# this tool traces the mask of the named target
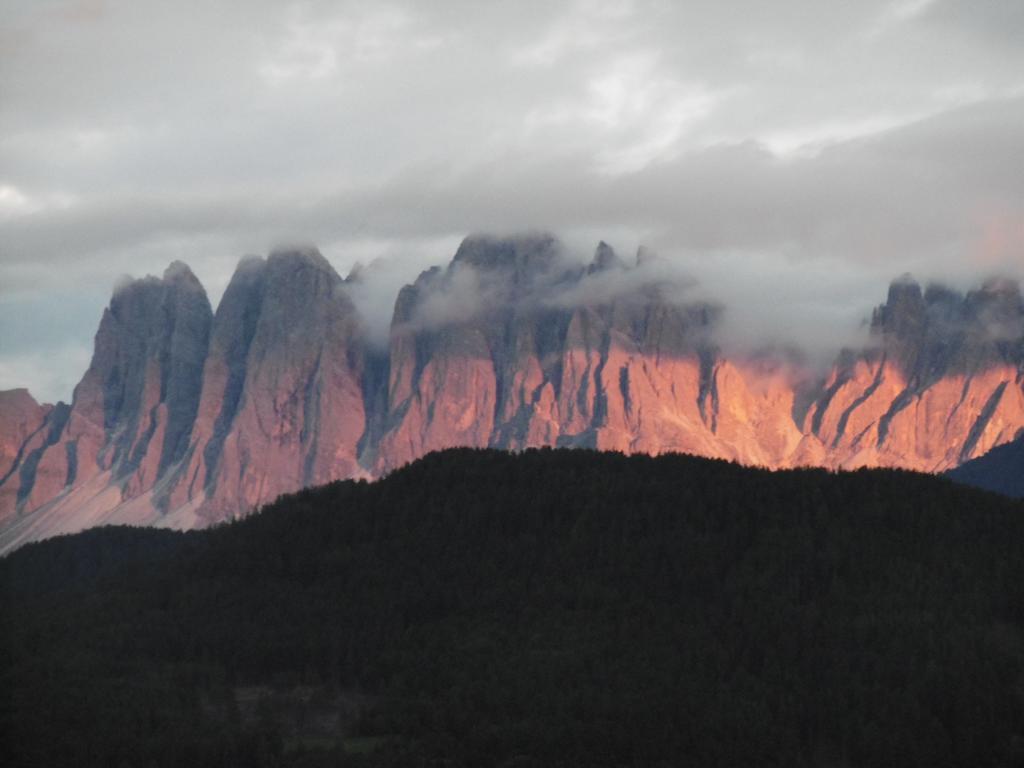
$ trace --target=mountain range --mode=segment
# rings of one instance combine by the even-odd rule
[[[203,287],[187,266],[175,261],[160,278],[148,277],[118,285],[96,332],[93,357],[69,404],[39,405],[25,389],[0,392],[0,552],[37,539],[110,522],[189,529],[239,517],[287,492],[338,478],[377,478],[431,451],[456,446],[520,449],[540,446],[585,447],[634,453],[684,452],[773,468],[815,465],[832,468],[897,467],[929,472],[948,471],[1024,433],[1024,304],[1016,282],[995,279],[965,293],[900,277],[871,316],[868,340],[861,349],[839,349],[828,373],[816,374],[789,350],[729,355],[718,339],[722,307],[694,297],[668,263],[644,249],[628,261],[602,242],[587,265],[572,260],[553,236],[467,237],[447,266],[428,269],[397,295],[387,344],[375,344],[351,296],[365,277],[359,269],[343,279],[315,248],[286,249],[241,261],[214,313]]]

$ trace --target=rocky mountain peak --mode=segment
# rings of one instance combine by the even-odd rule
[[[525,282],[541,274],[549,272],[554,265],[560,250],[559,242],[550,234],[530,234],[521,236],[499,237],[473,235],[465,238],[459,247],[449,267],[450,271],[469,265],[481,273],[500,273],[510,276],[515,282]]]
[[[117,465],[122,473],[134,472],[156,428],[151,409],[163,401],[167,410],[167,421],[162,424],[165,442],[159,465],[164,467],[178,456],[187,438],[198,397],[202,367],[206,355],[212,318],[212,310],[204,289],[189,268],[181,262],[175,262],[166,270],[162,279],[148,277],[131,282],[115,292],[97,333],[94,357],[82,392],[76,391],[73,413],[86,417],[96,409],[101,409],[108,434],[104,450],[104,461]]]
[[[643,245],[640,245],[637,250],[635,261],[636,266],[641,267],[650,264],[655,263],[659,258],[656,252],[648,247]]]
[[[355,309],[348,295],[341,288],[343,280],[326,259],[316,249],[276,250],[267,260],[265,269],[260,278],[260,297],[259,318],[253,347],[262,354],[271,346],[282,344],[280,351],[287,356],[308,357],[310,349],[318,343],[315,337],[317,322],[333,321],[339,312],[355,318]]]
[[[944,285],[932,283],[922,292],[918,283],[908,276],[904,276],[891,284],[886,303],[876,309],[872,319],[872,334],[879,340],[889,359],[900,367],[906,377],[919,388],[950,374],[973,374],[1001,364],[1018,365],[1024,358],[1024,306],[1018,284],[1014,280],[1001,279],[989,281],[965,295]]]
[[[202,377],[202,389],[187,462],[161,498],[166,506],[196,509],[207,520],[247,511],[283,493],[338,476],[357,474],[356,445],[364,430],[362,387],[363,343],[357,314],[337,272],[315,248],[290,248],[276,250],[266,259],[245,259],[238,265],[215,316],[210,347]],[[256,466],[263,468],[259,479],[249,469]]]
[[[965,314],[977,323],[983,326],[988,333],[998,338],[1019,337],[1022,333],[1021,322],[1024,315],[1024,307],[1019,284],[1013,279],[1000,278],[987,281],[978,289],[968,292],[965,301]]]
[[[205,290],[198,279],[187,264],[179,260],[174,260],[165,270],[162,277],[162,281],[166,284],[176,284],[182,287],[205,293]]]
[[[268,258],[268,262],[274,269],[282,271],[309,268],[336,276],[336,271],[316,247],[309,245],[283,246],[273,249]]]
[[[366,279],[367,275],[372,269],[372,265],[368,267],[360,261],[356,261],[350,269],[344,280],[346,283],[355,284],[363,283]]]
[[[918,338],[923,331],[926,319],[924,297],[920,285],[908,272],[890,283],[886,302],[876,309],[872,323],[872,331],[900,341],[912,341]]]
[[[602,240],[596,248],[594,257],[588,268],[588,273],[603,272],[618,269],[626,269],[626,264],[619,257],[613,248]]]
[[[27,388],[21,387],[5,390],[0,390],[0,408],[9,408],[20,409],[23,407],[34,408],[39,407],[39,404]]]

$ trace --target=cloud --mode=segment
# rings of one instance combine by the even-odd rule
[[[45,350],[0,355],[0,390],[20,388],[30,384],[30,392],[40,403],[54,403],[60,400],[66,400],[88,366],[91,358],[91,350],[88,346],[71,344]]]
[[[436,264],[446,262],[457,246],[457,241],[443,238],[439,240],[429,240],[415,245],[390,243],[374,240],[358,243],[347,243],[338,248],[328,248],[327,252],[344,252],[351,260],[343,289],[352,301],[360,315],[368,343],[376,350],[386,350],[389,339],[395,300],[402,287],[413,282],[421,272]]]
[[[80,323],[93,325],[118,274],[158,274],[175,258],[190,263],[216,302],[238,257],[291,240],[315,241],[339,270],[385,255],[392,264],[363,289],[379,330],[387,292],[431,262],[444,264],[466,232],[546,229],[589,249],[602,237],[631,250],[641,241],[688,266],[707,292],[744,299],[743,280],[785,293],[787,306],[746,318],[752,329],[801,327],[788,307],[816,308],[823,282],[831,299],[807,324],[843,311],[828,328],[855,324],[878,300],[889,277],[907,270],[967,287],[985,273],[1021,273],[1024,206],[1024,20],[1014,0],[830,3],[807,0],[668,3],[656,0],[484,4],[461,0],[434,3],[229,0],[185,9],[174,3],[7,0],[0,36],[0,297],[88,295]],[[55,346],[28,329],[25,343]]]

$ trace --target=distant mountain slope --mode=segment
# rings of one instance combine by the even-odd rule
[[[974,459],[947,473],[948,477],[958,482],[997,492],[1011,497],[1024,498],[1024,435],[1009,443],[998,446],[979,458]]]
[[[0,561],[0,732],[0,765],[454,765],[790,765],[937,766],[1021,765],[1024,756],[1024,505],[938,478],[891,470],[771,472],[686,456],[645,457],[576,451],[451,451],[430,455],[376,483],[344,481],[283,498],[245,521],[196,533],[106,528],[24,547]]]
[[[190,529],[242,516],[282,494],[337,478],[376,477],[432,451],[457,446],[519,449],[544,445],[651,453],[683,452],[775,468],[888,466],[943,472],[1013,439],[1024,427],[1024,306],[1017,283],[994,279],[965,294],[899,277],[873,315],[863,349],[837,351],[836,362],[824,376],[805,367],[794,353],[727,354],[718,339],[722,307],[693,297],[688,278],[646,250],[627,260],[602,242],[587,264],[571,257],[553,236],[538,234],[512,237],[469,236],[446,266],[427,270],[397,295],[386,349],[372,343],[351,293],[363,278],[357,270],[344,280],[313,247],[242,260],[214,314],[201,285],[184,264],[176,263],[160,278],[150,277],[120,285],[100,323],[93,359],[70,404],[54,407],[45,430],[5,432],[0,456],[0,553],[33,540],[106,522]]]

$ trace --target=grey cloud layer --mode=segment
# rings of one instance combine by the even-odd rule
[[[0,388],[25,382],[47,397],[70,395],[42,381],[12,381],[31,367],[18,361],[58,342],[8,330],[4,319],[73,289],[93,298],[88,310],[54,305],[51,327],[92,327],[118,273],[159,273],[175,257],[189,261],[216,299],[238,257],[293,240],[316,241],[340,270],[383,254],[388,260],[366,292],[366,306],[388,305],[387,294],[430,262],[443,264],[465,232],[549,229],[583,248],[608,238],[625,254],[643,240],[696,275],[711,296],[727,305],[735,333],[795,334],[810,346],[853,332],[890,277],[906,270],[967,285],[992,272],[1021,275],[1024,253],[1024,74],[1024,15],[1015,1],[738,2],[285,3],[29,2],[4,0],[0,36]],[[69,331],[60,344],[88,344],[88,335]]]

